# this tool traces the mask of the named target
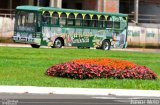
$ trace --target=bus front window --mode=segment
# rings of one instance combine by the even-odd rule
[[[36,23],[36,14],[34,12],[20,11],[18,12],[17,21],[17,30],[25,31],[23,30],[28,31],[33,31],[31,32],[35,31]]]

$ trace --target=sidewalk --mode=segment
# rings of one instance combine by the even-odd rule
[[[149,52],[156,53],[160,53],[160,49],[153,49],[149,48],[151,49],[145,48],[129,48],[121,49],[117,48],[119,49],[112,49],[110,50],[117,51],[126,51],[139,52]],[[15,43],[0,43],[0,46],[13,47],[30,47],[30,48],[32,47],[28,44],[21,44],[17,43],[19,44]],[[40,46],[43,48],[49,48],[46,46]],[[71,47],[66,47],[69,48]],[[77,47],[72,47],[75,48]],[[65,46],[64,48],[66,48]]]
[[[20,44],[14,43],[16,44],[10,43],[0,43],[0,46],[11,47],[32,47],[28,44]]]
[[[156,53],[160,53],[160,49],[156,49],[146,48],[126,48],[124,49],[110,49],[113,50],[117,51],[115,50],[120,51],[126,51],[139,52],[147,52]]]
[[[28,86],[0,86],[0,93],[23,93],[40,94],[64,94],[81,95],[104,95],[109,96],[107,95],[120,96],[141,96],[156,97],[160,97],[160,91],[158,90],[139,90],[123,89],[107,89],[101,88],[103,89],[97,88],[70,88],[54,87],[44,87]]]

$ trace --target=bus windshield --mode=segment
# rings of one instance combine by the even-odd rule
[[[33,31],[31,32],[35,31],[36,23],[36,14],[34,12],[22,11],[18,11],[17,16],[18,14],[16,24],[16,29],[20,31],[25,31],[23,30],[28,31]]]

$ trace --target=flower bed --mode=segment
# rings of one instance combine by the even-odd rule
[[[83,79],[102,78],[117,78],[121,79],[125,78],[136,79],[156,79],[157,77],[157,75],[150,69],[144,66],[142,66],[135,64],[135,63],[124,60],[113,59],[109,58],[92,58],[94,59],[88,58],[90,59],[80,59],[74,60],[70,62],[60,64],[52,66],[53,67],[48,68],[46,74],[50,76],[63,77],[79,79]]]

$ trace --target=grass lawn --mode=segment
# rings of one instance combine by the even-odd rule
[[[38,49],[28,48],[22,48],[4,47],[0,47],[0,85],[12,85],[33,86],[41,86],[62,87],[69,87],[90,88],[117,88],[138,89],[154,89],[159,90],[160,88],[160,53],[148,53],[134,52],[112,51],[95,50],[85,49],[48,49],[42,48]],[[54,64],[62,63],[73,59],[80,58],[95,58],[98,57],[105,57],[121,59],[125,60],[129,60],[141,65],[144,65],[150,68],[158,74],[159,79],[155,80],[142,80],[120,79],[122,80],[114,79],[104,79],[82,80],[76,80],[64,78],[49,77],[44,74],[48,68]]]

